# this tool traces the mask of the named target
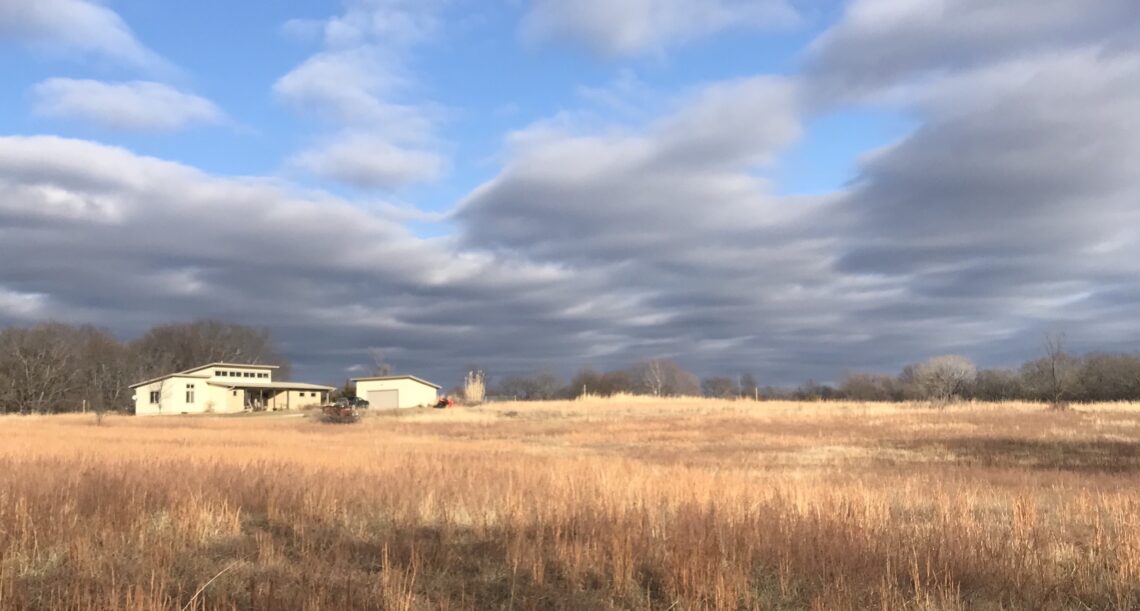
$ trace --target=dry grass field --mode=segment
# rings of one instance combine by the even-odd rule
[[[1035,405],[970,405],[941,410],[875,404],[620,400],[498,405],[476,409],[430,410],[370,417],[358,425],[325,425],[308,416],[139,418],[77,416],[1,418],[0,428],[0,609],[22,609],[1140,609],[1140,407],[1097,406],[1056,413]]]

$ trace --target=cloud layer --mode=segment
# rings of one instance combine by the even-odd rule
[[[670,356],[704,374],[755,371],[764,384],[836,379],[845,369],[890,369],[934,354],[965,353],[988,365],[1015,362],[1031,355],[1044,329],[1065,329],[1079,348],[1132,349],[1140,330],[1132,320],[1140,292],[1140,177],[1133,161],[1140,157],[1140,39],[1140,7],[1114,0],[1077,10],[1068,2],[905,1],[858,0],[804,52],[801,73],[704,82],[644,104],[636,87],[603,92],[606,106],[637,108],[621,117],[576,107],[519,127],[506,137],[491,176],[457,203],[442,237],[418,237],[407,224],[418,216],[389,203],[355,201],[269,179],[230,179],[109,146],[54,137],[0,138],[0,245],[20,254],[0,262],[0,322],[50,318],[96,322],[127,331],[165,320],[211,316],[273,326],[301,366],[333,381],[378,347],[400,368],[451,383],[465,366],[479,364],[500,375],[551,367],[617,366],[651,356]],[[320,37],[320,49],[275,83],[274,93],[285,104],[310,110],[321,131],[290,163],[314,174],[372,190],[437,179],[447,171],[430,105],[417,100],[407,55],[442,28],[434,4],[355,0],[337,17],[291,27]],[[772,184],[775,167],[821,114],[844,108],[869,108],[908,115],[917,127],[889,145],[863,154],[851,184],[819,197],[785,197]],[[602,24],[547,31],[612,55],[646,52],[731,26],[690,23],[688,3],[645,1]],[[588,3],[536,4],[529,19],[594,20]],[[772,9],[780,4],[721,2],[711,13]],[[759,13],[731,23],[760,25]]]

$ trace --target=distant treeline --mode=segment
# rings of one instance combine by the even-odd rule
[[[1059,404],[1067,402],[1095,402],[1140,401],[1140,354],[1094,352],[1077,356],[1060,352],[1029,361],[1017,368],[983,369],[965,373],[955,387],[952,397],[985,401],[1041,401]],[[838,398],[872,401],[904,401],[940,398],[931,389],[927,364],[906,366],[898,375],[852,374],[845,377],[837,388],[814,386],[797,390],[822,398],[832,395]]]
[[[575,398],[582,395],[609,396],[622,393],[661,396],[698,396],[702,394],[701,379],[695,374],[685,370],[670,359],[653,359],[637,363],[631,367],[604,372],[590,368],[583,368],[567,383],[564,378],[553,372],[545,371],[530,375],[506,377],[500,380],[491,379],[491,386],[488,394],[493,398],[519,400],[542,400]]]
[[[215,321],[199,321],[191,323],[155,326],[134,341],[122,342],[104,329],[58,323],[44,323],[29,327],[10,327],[0,330],[0,413],[123,410],[132,408],[130,384],[150,378],[216,361],[235,361],[283,366],[282,376],[288,376],[288,363],[277,350],[269,331]]]
[[[898,374],[852,373],[845,376],[836,386],[809,381],[794,388],[760,385],[752,374],[708,377],[702,380],[670,360],[656,359],[627,368],[604,372],[588,368],[581,370],[568,382],[551,371],[492,380],[489,395],[494,398],[529,400],[572,398],[585,394],[607,396],[622,393],[673,396],[741,397],[773,400],[934,401],[943,402],[957,400],[1046,402],[1061,405],[1070,402],[1140,401],[1140,354],[1090,353],[1082,356],[1066,354],[1058,341],[1049,340],[1043,357],[1026,362],[1018,368],[977,369],[969,359],[954,355],[937,357],[904,367]]]
[[[1043,356],[1013,369],[979,369],[962,356],[943,356],[905,367],[897,374],[851,373],[835,385],[807,382],[794,389],[760,385],[751,373],[702,379],[668,359],[650,359],[626,368],[604,371],[584,367],[568,381],[550,371],[498,379],[487,377],[489,399],[545,400],[575,398],[584,395],[609,396],[622,393],[657,396],[694,396],[803,400],[906,401],[925,400],[1042,401],[1060,405],[1071,402],[1140,401],[1140,354],[1094,353],[1078,356],[1066,353],[1059,338],[1049,338]],[[51,323],[0,329],[0,413],[120,410],[132,408],[130,383],[218,361],[279,365],[278,376],[289,377],[289,366],[268,330],[208,320],[156,326],[134,341],[121,341],[105,330],[96,327]]]

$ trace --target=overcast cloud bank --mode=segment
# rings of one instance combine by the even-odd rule
[[[334,380],[379,347],[398,368],[452,381],[465,366],[477,364],[498,375],[550,368],[615,367],[648,357],[669,357],[702,374],[755,372],[764,384],[837,379],[844,370],[890,370],[934,354],[965,353],[984,365],[1019,362],[1037,350],[1044,330],[1066,330],[1077,348],[1132,349],[1140,331],[1133,316],[1140,292],[1139,122],[1140,94],[1140,6],[1121,0],[1101,3],[857,0],[801,53],[800,72],[709,81],[667,95],[661,111],[644,120],[601,116],[588,104],[523,124],[504,137],[492,177],[458,200],[439,237],[418,236],[392,206],[354,200],[280,178],[228,178],[109,145],[52,136],[0,136],[0,324],[52,318],[106,325],[127,334],[167,320],[213,317],[273,327],[300,369]],[[272,85],[277,99],[327,126],[309,149],[292,153],[284,164],[360,188],[381,200],[402,184],[438,181],[448,171],[430,102],[412,100],[406,57],[439,33],[443,10],[434,4],[353,1],[341,15],[291,28],[316,33],[320,49]],[[709,22],[689,20],[685,2],[643,2],[601,24],[588,4],[535,2],[524,10],[520,36],[574,40],[607,58],[651,52],[731,28],[792,27],[799,18],[782,2],[717,3]],[[852,184],[819,197],[785,196],[772,183],[773,166],[802,139],[811,120],[839,108],[875,108],[912,116],[917,126],[897,141],[862,155]],[[140,65],[150,56],[108,7],[86,5],[106,41],[92,51]],[[163,93],[197,111],[121,114],[134,127],[172,128],[225,116],[212,102]],[[117,117],[68,103],[44,84],[41,113]],[[36,17],[0,10],[0,36]],[[65,35],[53,28],[39,35],[44,45]]]

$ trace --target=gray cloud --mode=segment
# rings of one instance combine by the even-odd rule
[[[966,111],[948,107],[930,110],[926,124],[905,140],[866,163],[860,183],[840,203],[857,214],[853,237],[865,240],[850,247],[838,265],[843,270],[897,277],[915,298],[937,298],[961,308],[976,302],[993,306],[970,314],[994,326],[1007,328],[1072,316],[1103,291],[1133,284],[1140,267],[1140,234],[1134,228],[1140,220],[1135,198],[1140,184],[1130,162],[1140,153],[1140,134],[1130,117],[1140,102],[1140,57],[1106,57],[1094,50],[1084,49],[1035,61],[1029,79],[1005,78],[996,82],[979,73],[960,77],[958,99],[972,98],[980,102]],[[1001,83],[983,90],[984,82]]]
[[[609,261],[634,258],[683,245],[699,246],[711,230],[740,235],[797,214],[766,196],[763,181],[752,176],[746,169],[770,160],[798,135],[795,88],[784,80],[760,78],[715,85],[686,98],[679,109],[641,131],[617,130],[594,134],[575,132],[576,127],[540,124],[514,135],[512,154],[502,174],[475,191],[458,212],[471,244],[499,246],[541,259]],[[589,235],[590,248],[581,248],[580,238]]]
[[[295,350],[291,353],[323,374],[334,376],[372,345],[400,346],[403,365],[438,373],[485,356],[484,347],[510,343],[497,337],[509,318],[498,302],[510,294],[513,314],[535,321],[553,300],[569,299],[552,288],[565,274],[554,267],[498,261],[476,253],[456,253],[445,240],[416,239],[401,224],[324,194],[299,192],[271,182],[216,178],[181,165],[135,155],[127,151],[87,142],[48,137],[0,138],[0,235],[6,253],[0,268],[0,315],[7,320],[50,318],[107,324],[128,334],[160,321],[213,316],[275,327]],[[424,310],[453,306],[455,320],[424,320]],[[439,352],[450,352],[459,364],[439,366]],[[341,346],[325,337],[326,332],[347,342]],[[567,320],[566,326],[582,325],[581,320]],[[353,356],[336,359],[339,349]]]
[[[983,67],[1004,60],[1033,57],[1091,42],[1128,41],[1140,25],[1140,6],[1130,0],[1102,0],[1090,3],[1067,0],[1006,0],[998,3],[984,0],[851,0],[841,21],[817,39],[808,50],[808,64],[818,103],[874,94],[900,82],[933,72]]]
[[[622,2],[612,2],[605,0],[533,0],[522,24],[522,37],[532,42],[564,40],[580,44],[603,56],[623,56],[663,51],[666,47],[732,29],[774,29],[790,27],[798,22],[798,14],[786,0],[630,0]]]

